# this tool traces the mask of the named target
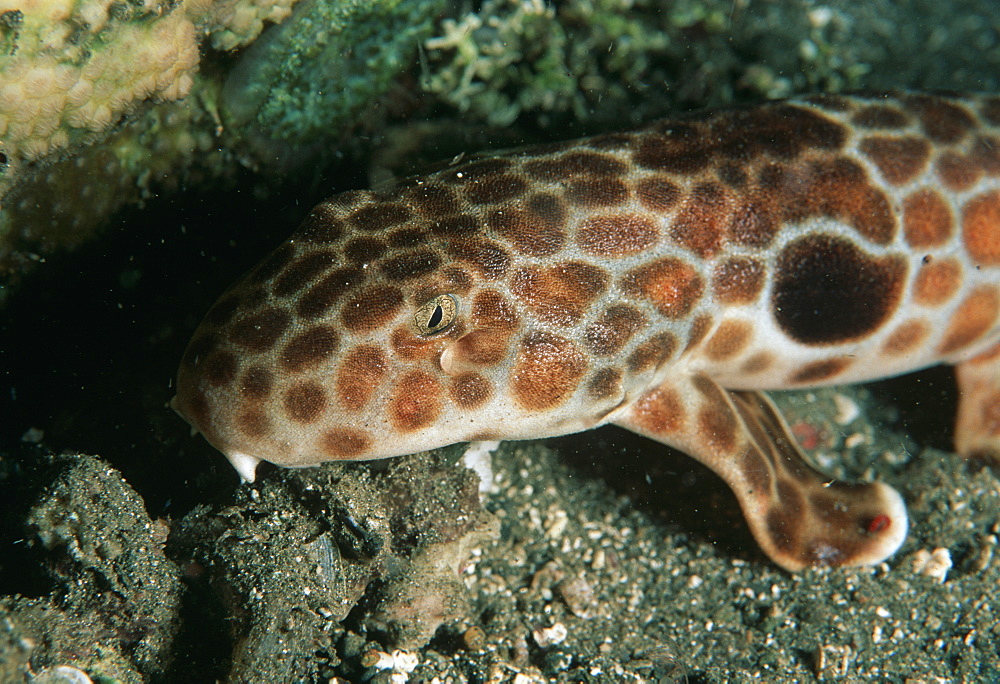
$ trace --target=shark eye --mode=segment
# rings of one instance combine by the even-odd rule
[[[432,299],[419,308],[414,315],[414,322],[417,332],[424,336],[431,336],[449,327],[457,316],[458,303],[455,297],[444,293]]]

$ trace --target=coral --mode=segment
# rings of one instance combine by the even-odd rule
[[[303,1],[298,6],[289,20],[254,43],[227,79],[223,95],[223,116],[234,125],[252,124],[261,137],[295,145],[312,145],[356,121],[371,109],[371,104],[385,93],[402,71],[415,65],[418,43],[432,33],[432,21],[444,5],[443,0],[347,0],[343,2]]]
[[[32,259],[37,245],[76,247],[121,206],[141,206],[151,196],[205,183],[222,188],[238,166],[228,146],[221,144],[211,112],[216,94],[210,82],[196,78],[190,98],[151,108],[127,124],[113,131],[99,144],[82,147],[74,156],[44,165],[26,178],[8,196],[0,216],[0,235],[13,243],[31,246],[31,252],[8,255],[8,269],[16,264],[15,259]],[[74,192],[54,193],[52,188],[73,188]]]
[[[199,60],[195,28],[181,9],[168,2],[146,2],[137,6],[105,0],[75,3],[55,1],[26,5],[23,11],[10,0],[1,0],[0,10],[5,18],[4,38],[9,47],[0,61],[0,139],[4,140],[5,154],[20,163],[34,161],[79,142],[86,142],[118,121],[138,103],[150,98],[164,102],[182,97],[191,89],[193,73]],[[9,170],[2,183],[9,186],[12,180]]]
[[[832,0],[821,5],[795,0],[762,3],[745,0],[569,0],[557,4],[536,0],[485,0],[478,8],[440,23],[436,36],[425,42],[427,65],[422,81],[423,88],[469,116],[501,128],[517,119],[547,127],[563,122],[585,123],[595,128],[625,127],[679,108],[728,104],[736,100],[775,98],[808,91],[834,92],[860,88],[963,88],[991,91],[999,87],[996,13],[982,0],[956,0],[951,4],[927,0],[855,2]]]
[[[445,1],[419,2],[412,0],[307,0],[286,29],[279,26],[267,40],[240,55],[234,74],[226,78],[232,61],[209,53],[199,62],[199,41],[218,50],[230,50],[251,44],[267,23],[285,20],[298,0],[136,0],[50,0],[17,5],[18,0],[0,0],[0,206],[0,274],[17,275],[55,250],[80,244],[120,207],[141,204],[152,195],[202,183],[219,188],[244,164],[257,168],[274,161],[271,148],[260,154],[261,142],[276,138],[322,150],[370,111],[402,71],[416,63],[417,43],[431,33],[433,19]],[[225,80],[227,108],[218,97]]]
[[[629,92],[642,92],[654,87],[668,87],[679,80],[663,67],[691,50],[683,32],[697,26],[705,41],[711,34],[722,38],[727,27],[726,14],[732,5],[728,0],[682,1],[665,6],[652,0],[580,0],[554,5],[538,0],[485,0],[480,9],[457,19],[442,20],[439,35],[425,42],[429,67],[422,81],[423,88],[473,116],[498,127],[508,125],[524,112],[567,113],[580,120],[592,120],[596,114],[608,116],[629,98]]]
[[[299,0],[187,0],[188,15],[202,31],[210,36],[210,43],[213,49],[227,51],[248,45],[260,34],[267,22],[278,24],[285,20],[291,12],[293,7]]]

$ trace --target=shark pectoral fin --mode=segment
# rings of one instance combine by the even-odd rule
[[[970,458],[981,458],[993,464],[1000,464],[1000,343],[985,352],[956,366],[956,374],[960,395],[955,435],[955,446],[958,453]]]
[[[615,419],[615,423],[687,453],[716,472],[734,490],[752,533],[763,551],[778,565],[793,572],[812,566],[854,566],[876,564],[894,553],[904,541],[907,528],[907,515],[901,496],[884,483],[849,484],[833,482],[808,464],[774,405],[762,392],[726,391],[704,376],[672,378],[644,395]]]

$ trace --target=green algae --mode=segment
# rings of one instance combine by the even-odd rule
[[[249,49],[226,80],[223,99],[225,116],[236,126],[250,126],[251,134],[280,140],[286,143],[309,147],[352,126],[369,114],[373,103],[386,94],[402,72],[415,66],[418,43],[431,34],[433,18],[444,8],[443,0],[349,0],[343,1],[302,0],[284,24],[268,32]]]
[[[427,62],[421,81],[423,88],[466,115],[500,128],[518,119],[545,127],[569,122],[600,127],[624,126],[682,108],[725,105],[737,101],[783,97],[798,93],[910,87],[996,90],[1000,63],[994,14],[981,1],[964,0],[952,4],[921,0],[899,3],[884,0],[866,4],[835,0],[819,5],[794,0],[764,3],[741,0],[682,0],[665,4],[654,0],[576,0],[548,4],[537,0],[487,0],[479,7],[442,21],[435,37],[426,42]]]

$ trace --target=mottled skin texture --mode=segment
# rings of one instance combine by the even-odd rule
[[[349,192],[318,205],[291,238],[227,292],[209,312],[183,357],[174,407],[251,481],[259,459],[290,466],[401,455],[462,441],[542,438],[614,423],[686,452],[716,471],[734,490],[760,547],[783,568],[877,563],[895,551],[906,535],[906,512],[898,493],[881,483],[851,485],[830,481],[807,464],[764,390],[853,382],[899,374],[940,362],[957,364],[961,396],[955,444],[966,455],[1000,456],[1000,98],[905,95],[811,98],[658,122],[638,130],[478,160],[409,183],[391,193]]]

